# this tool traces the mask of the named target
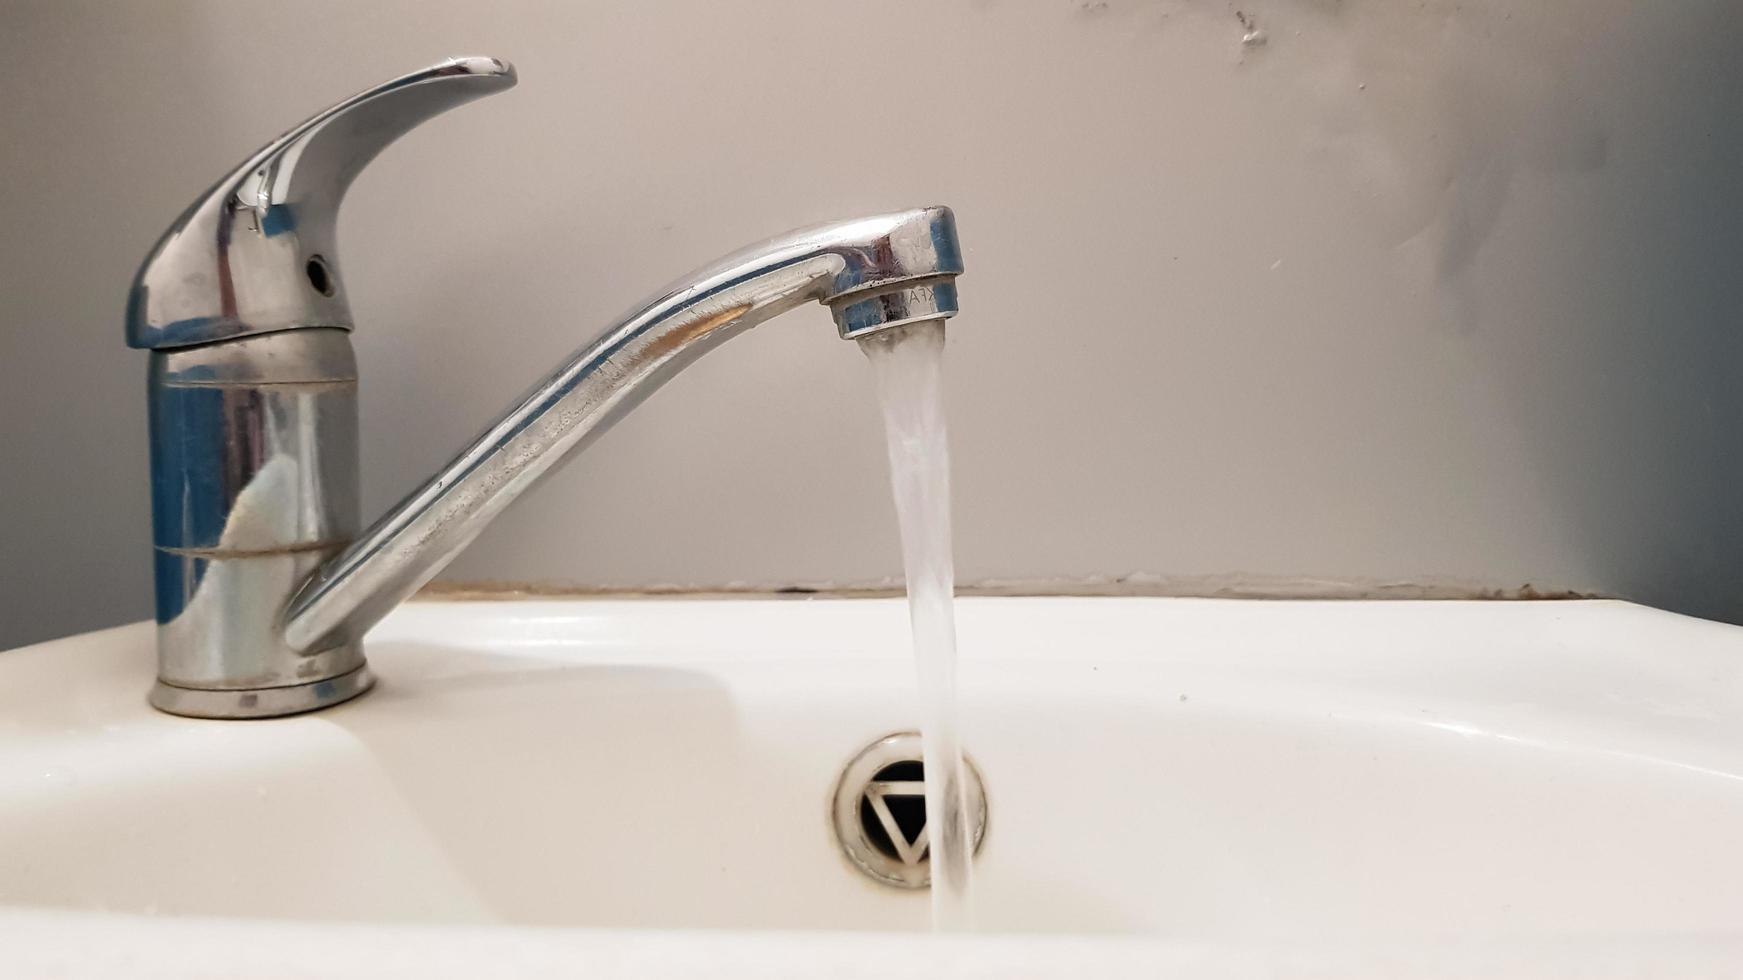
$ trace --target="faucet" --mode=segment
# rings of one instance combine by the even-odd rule
[[[456,58],[384,83],[314,115],[253,154],[180,215],[148,255],[132,286],[127,313],[127,343],[147,350],[158,671],[149,701],[164,712],[200,718],[265,718],[321,709],[359,696],[374,683],[362,647],[368,629],[437,574],[510,504],[693,360],[741,331],[812,300],[828,305],[843,339],[954,315],[962,263],[952,213],[942,206],[913,209],[812,226],[736,252],[679,280],[574,353],[438,472],[367,528],[359,529],[357,371],[349,334],[354,325],[335,247],[336,212],[350,182],[389,142],[443,111],[515,85],[515,69],[497,58]]]

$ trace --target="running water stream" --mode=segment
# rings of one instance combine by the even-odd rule
[[[948,446],[943,402],[942,371],[945,332],[943,320],[931,320],[877,333],[859,341],[871,364],[884,419],[892,485],[899,522],[920,698],[933,928],[944,931],[972,929],[971,887],[972,825],[966,803],[964,767],[958,729]]]

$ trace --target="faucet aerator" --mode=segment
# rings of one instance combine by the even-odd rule
[[[855,294],[833,303],[831,308],[842,339],[858,340],[876,333],[918,322],[948,318],[958,312],[958,299],[953,276],[932,281],[906,284],[870,295]]]

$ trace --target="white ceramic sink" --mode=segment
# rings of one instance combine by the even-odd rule
[[[238,976],[246,962],[334,975],[479,975],[479,964],[514,962],[514,974],[697,975],[742,962],[761,975],[887,975],[891,957],[923,956],[940,973],[1182,973],[1195,976],[1491,974],[1624,976],[1641,963],[1675,976],[1743,967],[1743,630],[1615,602],[1273,602],[1166,599],[967,599],[960,605],[966,743],[988,786],[989,831],[977,864],[979,925],[993,937],[929,940],[926,895],[883,887],[856,872],[836,847],[828,811],[840,768],[868,741],[915,724],[904,606],[894,600],[413,602],[371,634],[377,691],[326,713],[272,721],[218,722],[171,718],[145,706],[153,671],[152,630],[144,623],[0,654],[0,942],[12,963],[88,974]]]

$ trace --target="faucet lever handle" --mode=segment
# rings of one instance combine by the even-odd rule
[[[134,348],[172,348],[299,327],[352,327],[352,319],[336,266],[335,227],[338,208],[351,181],[388,144],[423,122],[451,108],[513,86],[517,77],[511,65],[491,57],[455,58],[378,85],[323,110],[257,151],[184,211],[154,247],[135,278],[128,302],[127,341]]]

